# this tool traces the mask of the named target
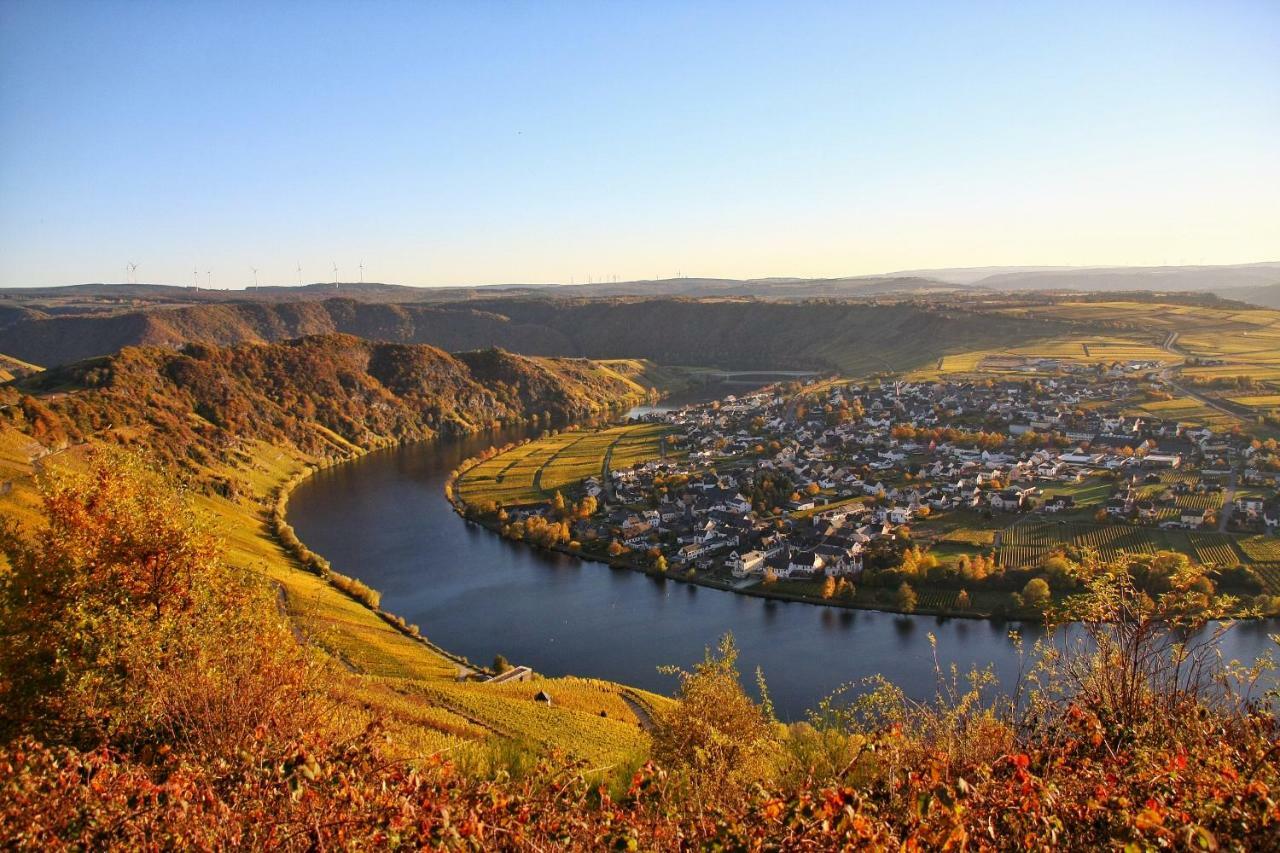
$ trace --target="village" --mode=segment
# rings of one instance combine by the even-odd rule
[[[1008,547],[1001,534],[1041,521],[1058,523],[1066,546],[1069,534],[1085,532],[1082,542],[1119,550],[1179,550],[1208,563],[1198,546],[1225,563],[1240,562],[1226,535],[1215,535],[1215,550],[1204,544],[1211,531],[1250,534],[1257,542],[1269,539],[1280,520],[1274,441],[1262,443],[1243,435],[1126,414],[1127,404],[1156,387],[1148,364],[1049,378],[930,382],[887,380],[866,384],[826,380],[797,387],[778,386],[646,417],[668,428],[661,456],[582,481],[580,496],[594,499],[595,512],[573,520],[572,540],[670,572],[722,581],[738,589],[775,583],[831,598],[832,586],[857,581],[866,569],[894,569],[910,558],[959,573],[959,563],[988,561],[1010,569],[1029,570],[1056,550],[1051,537],[1035,547]],[[533,507],[514,511],[513,518],[546,511]]]

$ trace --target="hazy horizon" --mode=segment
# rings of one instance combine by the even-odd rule
[[[809,277],[783,275],[735,277],[687,273],[681,277],[672,276],[659,279],[633,279],[566,281],[490,281],[461,283],[417,284],[367,278],[363,281],[344,278],[337,282],[342,286],[377,285],[431,289],[550,287],[598,284],[656,283],[683,280],[765,282],[770,280],[823,281],[909,277],[929,278],[931,274],[938,274],[937,281],[948,282],[948,274],[982,271],[982,276],[1013,272],[1076,272],[1122,270],[1153,270],[1195,269],[1201,265],[1188,264],[1160,266],[1127,266],[1093,265],[1067,266],[1041,265],[946,267],[926,269],[880,271],[842,275]],[[92,286],[118,286],[191,287],[191,282],[165,281],[149,281],[140,276],[137,281],[117,280],[67,282],[45,285],[2,285],[11,289]],[[1280,260],[1262,260],[1237,263],[1204,265],[1205,269],[1268,266],[1280,267]],[[255,288],[251,281],[247,284],[223,285],[215,284],[212,289],[222,291],[250,291]],[[299,287],[299,282],[272,282],[260,277],[259,288],[280,288]],[[334,284],[332,280],[303,279],[300,286],[324,286]],[[207,289],[202,276],[200,290]]]
[[[127,262],[139,263],[136,280],[229,288],[271,284],[306,282],[345,281],[380,281],[422,286],[646,280],[678,277],[824,278],[971,266],[1146,266],[1250,263],[1275,256],[1280,242],[1280,160],[1273,152],[1280,128],[1280,9],[1273,3],[853,6],[818,4],[485,5],[392,3],[237,6],[202,2],[93,4],[10,2],[0,12],[0,287],[124,281]]]

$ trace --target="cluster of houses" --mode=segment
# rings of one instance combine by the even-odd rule
[[[1123,413],[1141,386],[1139,379],[1122,370],[1115,377],[1071,376],[1042,380],[966,382],[882,382],[870,385],[837,384],[812,387],[796,398],[770,389],[656,415],[676,429],[667,446],[684,451],[679,459],[654,460],[610,473],[611,483],[587,480],[583,488],[604,499],[596,516],[576,522],[574,538],[617,541],[632,551],[659,551],[670,566],[704,569],[719,568],[739,578],[770,575],[780,578],[858,575],[866,554],[879,541],[899,541],[898,530],[933,514],[953,510],[1060,513],[1078,510],[1070,485],[1101,475],[1117,482],[1116,493],[1100,507],[1113,517],[1194,527],[1211,520],[1206,510],[1187,510],[1172,520],[1155,499],[1143,499],[1140,484],[1162,481],[1162,472],[1223,473],[1242,467],[1256,481],[1275,487],[1275,476],[1248,468],[1251,447],[1242,438]],[[757,486],[764,480],[789,482],[792,492],[778,506],[760,506]],[[1271,528],[1276,524],[1275,505],[1248,497],[1235,508]],[[1197,486],[1175,483],[1169,489],[1216,487],[1193,476]]]

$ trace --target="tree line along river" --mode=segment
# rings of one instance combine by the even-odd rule
[[[764,600],[648,576],[510,542],[457,516],[443,495],[449,472],[468,456],[539,431],[522,427],[389,449],[319,472],[299,486],[289,501],[289,520],[302,540],[344,573],[354,575],[382,592],[382,606],[421,627],[425,636],[444,648],[486,664],[497,653],[544,674],[598,677],[670,694],[675,680],[656,671],[664,663],[689,667],[726,632],[732,631],[741,650],[740,665],[746,677],[761,667],[780,717],[796,720],[839,686],[880,673],[917,698],[931,697],[936,683],[930,633],[937,637],[937,655],[943,666],[992,666],[1004,685],[1012,685],[1022,664],[1010,630],[1020,631],[1025,650],[1044,632],[1040,625],[843,610],[808,604]],[[1237,624],[1226,636],[1223,649],[1229,659],[1252,660],[1275,645],[1268,636],[1280,632],[1280,619]],[[730,393],[713,386],[674,401],[686,403]]]

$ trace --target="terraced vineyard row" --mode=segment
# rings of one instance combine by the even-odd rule
[[[1280,538],[1259,536],[1253,536],[1238,540],[1238,545],[1246,556],[1252,561],[1280,563]]]
[[[659,456],[664,427],[655,423],[614,427],[596,431],[567,431],[513,448],[470,469],[457,481],[457,495],[469,504],[493,501],[505,505],[540,502],[549,499],[558,490],[566,490],[588,477],[600,475],[607,451],[614,447],[613,466],[622,467]]]
[[[1223,499],[1223,493],[1193,493],[1177,495],[1176,500],[1177,506],[1182,509],[1199,510],[1217,510],[1221,508]]]
[[[1228,566],[1240,564],[1241,560],[1229,537],[1221,534],[1211,533],[1188,533],[1188,539],[1195,557],[1199,562],[1221,566]]]
[[[613,446],[610,462],[613,469],[618,470],[627,468],[638,462],[644,462],[662,455],[663,448],[662,444],[663,438],[670,430],[663,424],[646,424],[629,428],[627,432],[619,438]],[[668,449],[666,455],[673,456],[672,452]]]
[[[1262,583],[1266,592],[1271,595],[1280,595],[1280,562],[1253,563],[1252,569]]]
[[[1068,547],[1093,549],[1105,560],[1114,560],[1128,553],[1155,553],[1159,546],[1151,531],[1140,527],[1032,521],[1015,524],[1004,530],[999,557],[1001,565],[1011,568],[1022,568],[1035,565],[1056,550]]]
[[[949,610],[954,608],[959,592],[952,590],[926,590],[918,593],[917,607],[925,609]]]

